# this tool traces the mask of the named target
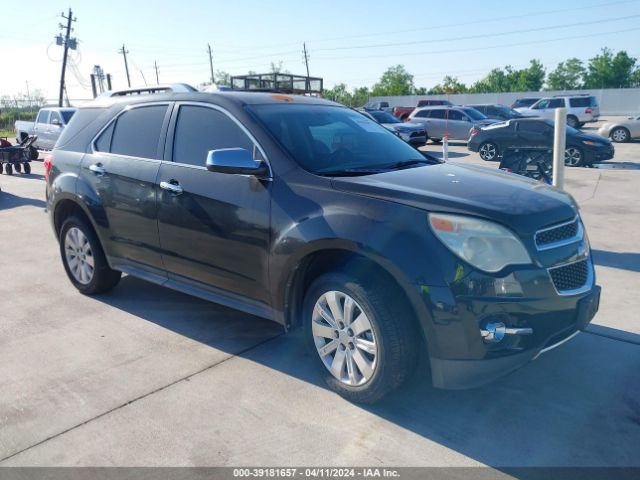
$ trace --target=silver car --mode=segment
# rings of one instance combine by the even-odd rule
[[[497,120],[490,119],[473,108],[456,106],[433,106],[431,107],[416,108],[410,115],[408,120],[412,123],[416,123],[424,125],[427,133],[427,136],[437,143],[446,136],[450,139],[467,141],[471,134],[471,130],[480,128],[497,122]]]
[[[619,121],[610,121],[606,122],[599,128],[598,133],[602,136],[611,138],[612,141],[620,143],[627,142],[634,138],[640,138],[640,115],[635,115]]]

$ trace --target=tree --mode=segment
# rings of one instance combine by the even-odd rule
[[[511,73],[513,80],[510,91],[540,91],[543,86],[546,74],[546,70],[540,61],[536,59],[530,60],[530,66],[527,68],[519,70],[512,70]]]
[[[336,85],[331,89],[324,89],[323,93],[323,97],[330,100],[348,105],[350,105],[351,101],[351,96],[348,91],[346,84],[342,83]]]
[[[407,95],[413,94],[415,92],[415,88],[413,80],[414,76],[408,73],[403,65],[396,65],[396,66],[388,68],[383,74],[379,82],[374,85],[371,92],[373,96],[384,96]]]
[[[230,74],[227,72],[221,70],[217,70],[214,77],[217,85],[222,85],[229,86],[231,85],[230,78]]]
[[[276,63],[277,62],[270,62],[270,73],[283,73],[288,74],[291,73],[287,70],[283,70],[283,61],[281,60]]]
[[[354,89],[351,97],[351,106],[360,107],[367,103],[369,98],[370,94],[368,87],[360,87]]]
[[[507,92],[511,91],[511,80],[508,75],[509,72],[498,68],[494,68],[482,79],[474,83],[471,88],[471,92],[476,93],[486,93]],[[510,70],[510,67],[506,68]]]
[[[584,79],[584,88],[624,88],[631,87],[634,83],[637,70],[636,64],[637,59],[628,55],[626,51],[619,51],[614,55],[611,49],[607,48],[603,48],[600,54],[590,59]]]
[[[443,78],[442,83],[437,85],[430,89],[429,88],[428,94],[433,95],[454,94],[461,93],[466,93],[468,89],[465,84],[459,82],[458,78],[447,75]]]
[[[554,70],[548,74],[547,81],[547,86],[549,90],[573,90],[582,88],[582,80],[586,71],[582,63],[582,61],[576,58],[571,58],[564,62],[560,62]]]

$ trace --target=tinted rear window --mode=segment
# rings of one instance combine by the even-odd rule
[[[67,124],[68,124],[70,120],[75,113],[75,111],[61,111],[60,113],[64,119],[64,123]]]
[[[158,158],[158,147],[162,126],[167,109],[167,105],[158,105],[135,108],[125,112],[117,119],[113,134],[110,152],[115,154],[154,159]]]
[[[578,97],[574,98],[570,98],[570,106],[573,107],[590,107],[597,106],[597,103],[595,97]]]

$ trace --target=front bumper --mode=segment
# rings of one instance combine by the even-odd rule
[[[547,330],[544,341],[536,346],[511,353],[477,360],[430,358],[432,380],[435,387],[446,389],[465,389],[478,387],[519,369],[542,354],[570,340],[588,325],[598,310],[601,288],[594,285],[590,291],[577,300],[574,314],[570,318],[568,324],[561,322],[562,328],[556,331]],[[531,318],[529,324],[536,325],[536,318]]]
[[[614,158],[615,153],[615,149],[612,143],[606,146],[593,148],[589,149],[585,149],[585,159],[587,164],[590,164],[596,162],[608,160]]]

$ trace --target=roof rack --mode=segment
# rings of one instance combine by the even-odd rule
[[[569,97],[592,96],[591,94],[587,93],[583,93],[579,94],[565,94],[555,95],[553,96],[554,98],[559,97]]]
[[[100,97],[112,97],[147,94],[168,93],[186,93],[199,91],[197,89],[190,85],[183,83],[177,83],[175,84],[164,84],[151,86],[128,88],[129,89],[113,90],[107,91],[100,95]]]

